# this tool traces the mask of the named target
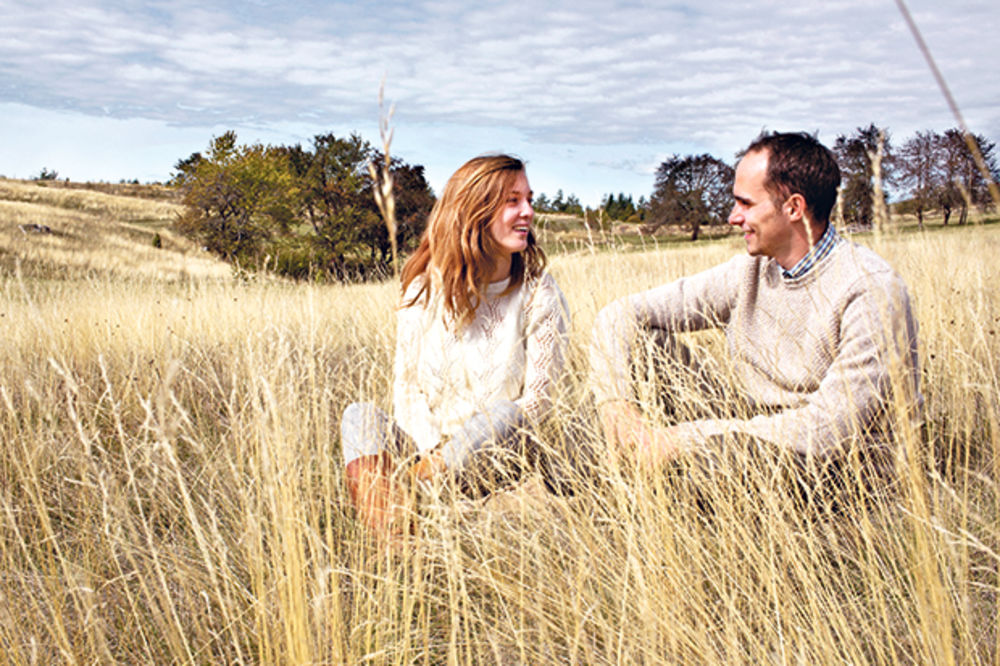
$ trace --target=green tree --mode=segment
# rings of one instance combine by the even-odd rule
[[[383,270],[390,260],[391,241],[374,199],[374,184],[368,166],[370,160],[380,164],[384,157],[356,133],[341,139],[331,133],[314,137],[312,151],[297,146],[286,149],[289,162],[296,178],[301,215],[308,223],[313,233],[314,254],[322,260],[325,270],[340,276]],[[423,230],[434,199],[422,166],[409,165],[400,159],[393,157],[391,165],[397,222],[397,242],[404,250],[414,244]]]
[[[174,180],[180,186],[187,209],[176,225],[181,232],[196,239],[212,252],[228,260],[256,262],[265,243],[276,231],[285,231],[292,220],[293,212],[288,199],[293,183],[283,155],[279,150],[261,145],[237,146],[235,132],[229,131],[212,140],[207,156],[192,157],[178,163]]]
[[[234,131],[213,139],[206,153],[195,153],[175,165],[172,183],[182,190],[186,209],[178,228],[224,258],[258,266],[266,257],[269,268],[298,278],[322,273],[342,279],[382,274],[390,259],[391,240],[374,201],[374,182],[368,167],[369,161],[383,158],[356,133],[344,139],[331,134],[317,135],[308,149],[298,145],[287,147],[239,146]],[[397,242],[405,249],[413,245],[423,230],[434,199],[421,167],[394,158],[390,164],[397,219]]]
[[[324,269],[339,275],[346,275],[349,267],[348,255],[361,243],[367,230],[380,222],[370,187],[371,180],[367,170],[367,164],[374,154],[373,148],[356,133],[347,138],[337,138],[333,133],[314,136],[311,152],[298,145],[286,150],[297,185],[300,212],[313,231],[312,241],[325,265]]]
[[[636,207],[631,194],[625,197],[623,193],[619,193],[617,201],[617,206],[619,219],[627,219],[636,213]]]
[[[616,198],[614,194],[610,193],[603,198],[601,206],[604,210],[605,215],[610,219],[615,220],[626,220],[632,217],[636,212],[636,207],[631,195],[627,197],[623,193],[619,193]]]
[[[583,215],[583,208],[578,198],[575,194],[570,194],[566,200],[560,212],[573,215]]]
[[[396,231],[398,247],[404,252],[415,247],[426,225],[427,218],[435,200],[430,186],[425,177],[424,167],[419,165],[410,165],[398,158],[392,158],[390,169],[392,177],[397,227]],[[391,246],[386,226],[380,222],[374,226],[366,227],[362,237],[371,250],[371,258],[386,266],[390,258]],[[376,151],[374,158],[377,163],[382,163],[384,157]],[[368,189],[370,195],[373,188],[370,183]]]
[[[190,179],[196,176],[196,171],[198,166],[204,158],[200,152],[194,152],[189,157],[179,160],[174,166],[174,172],[168,182],[170,185],[182,187]]]
[[[574,215],[584,215],[584,209],[578,197],[575,194],[565,195],[562,189],[559,189],[554,197],[550,199],[543,193],[537,193],[534,197],[532,205],[536,213],[558,213]]]
[[[565,208],[566,203],[564,199],[563,189],[559,188],[554,198],[551,200],[550,205],[553,212],[563,212]]]
[[[38,181],[50,181],[58,179],[58,172],[54,170],[50,170],[44,166],[39,173],[34,179]]]
[[[654,190],[650,202],[650,218],[646,226],[653,229],[665,225],[677,225],[691,229],[691,241],[697,240],[702,224],[725,224],[731,205],[731,192],[734,175],[734,168],[709,154],[683,156],[674,155],[661,163],[657,170]]]

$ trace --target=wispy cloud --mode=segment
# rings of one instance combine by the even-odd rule
[[[472,3],[444,0],[408,2],[192,2],[188,0],[143,3],[54,0],[38,6],[0,0],[5,20],[0,27],[0,87],[4,101],[116,118],[156,120],[179,126],[307,122],[340,126],[371,118],[378,82],[387,75],[389,93],[409,123],[508,128],[541,145],[694,145],[727,155],[762,127],[820,129],[830,135],[873,121],[904,131],[952,124],[924,63],[893,4],[853,0],[795,3],[773,1],[654,5],[625,1],[616,6],[584,0],[538,6],[526,2]],[[1000,28],[1000,7],[988,0],[943,3],[921,0],[910,7],[975,129],[1000,137],[1000,91],[992,79],[993,43]]]

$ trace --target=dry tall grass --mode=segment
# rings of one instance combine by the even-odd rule
[[[911,287],[920,321],[928,432],[904,434],[902,443],[911,453],[899,496],[886,503],[851,502],[839,512],[804,512],[762,472],[705,489],[714,511],[699,510],[688,488],[667,476],[636,477],[603,458],[577,480],[575,496],[547,495],[536,478],[487,502],[426,498],[412,548],[382,551],[356,526],[344,491],[337,438],[338,415],[349,402],[366,398],[387,406],[393,342],[394,284],[340,287],[189,279],[170,283],[141,276],[58,282],[4,275],[0,308],[5,343],[0,349],[0,650],[9,662],[456,663],[998,663],[998,521],[1000,350],[996,256],[1000,233],[983,226],[946,233],[867,239],[902,272]],[[743,248],[735,242],[647,253],[585,253],[554,258],[551,266],[573,309],[571,376],[546,445],[571,448],[590,438],[567,425],[594,419],[581,403],[586,341],[598,308],[621,295],[715,264]]]
[[[0,267],[4,272],[19,273],[29,278],[42,277],[75,278],[114,275],[125,277],[138,275],[156,279],[225,278],[231,274],[231,268],[206,253],[202,253],[187,239],[173,232],[171,226],[183,208],[178,204],[162,199],[147,199],[97,191],[80,187],[0,179]],[[160,247],[154,247],[153,238],[158,234]],[[34,229],[48,228],[45,233],[30,231]]]

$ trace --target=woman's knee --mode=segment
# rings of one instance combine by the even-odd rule
[[[380,423],[381,410],[370,403],[353,403],[344,410],[341,421],[341,444],[344,461],[348,464],[362,456],[368,456],[378,454],[382,447],[379,442],[381,436],[380,431],[385,429],[379,427]]]
[[[466,430],[470,436],[480,440],[505,440],[522,428],[525,424],[524,412],[514,402],[507,400],[502,400],[494,403],[472,417],[469,421]]]
[[[492,461],[512,453],[519,453],[524,436],[525,417],[523,411],[512,401],[502,400],[492,404],[468,418],[459,430],[441,447],[440,452],[446,466],[455,473],[464,472],[467,468],[474,467],[484,459],[489,457]]]

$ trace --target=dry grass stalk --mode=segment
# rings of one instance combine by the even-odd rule
[[[395,211],[395,201],[393,193],[393,176],[391,170],[391,145],[394,131],[390,125],[392,116],[394,112],[394,105],[386,112],[384,108],[384,78],[379,89],[379,130],[383,148],[383,163],[379,172],[374,163],[369,163],[368,168],[374,184],[374,197],[387,229],[391,247],[394,275],[399,276],[397,225]]]
[[[882,233],[887,229],[890,218],[890,214],[886,204],[883,183],[882,163],[885,147],[885,137],[884,130],[880,129],[876,149],[868,154],[872,168],[872,206],[874,222],[874,229],[876,233]]]

